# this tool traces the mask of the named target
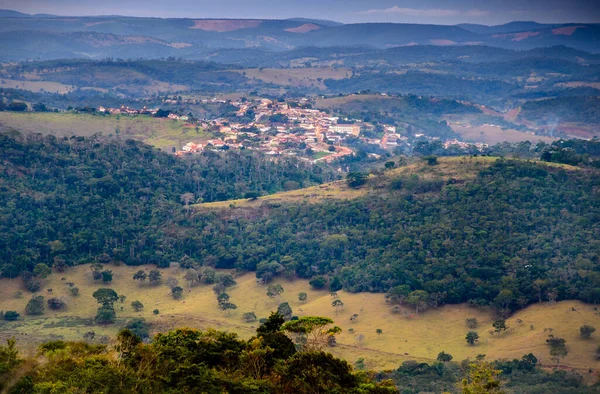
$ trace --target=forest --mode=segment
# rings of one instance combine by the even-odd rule
[[[24,270],[32,270],[37,263],[51,264],[58,257],[73,265],[106,253],[129,264],[140,264],[150,261],[163,266],[187,252],[178,240],[180,233],[193,231],[190,204],[206,201],[226,200],[304,187],[336,179],[337,175],[327,168],[300,163],[294,159],[273,160],[263,155],[247,151],[235,152],[210,152],[181,159],[135,141],[103,137],[77,137],[58,139],[54,136],[24,135],[17,133],[1,133],[0,138],[0,218],[0,255],[2,276],[14,277]]]
[[[280,274],[314,279],[316,285],[356,292],[389,292],[400,299],[418,291],[417,304],[437,306],[446,303],[491,304],[507,312],[536,301],[574,299],[592,303],[600,302],[599,240],[600,206],[600,174],[592,169],[569,170],[529,161],[498,159],[469,180],[423,177],[416,173],[389,178],[352,172],[349,185],[376,191],[358,199],[294,204],[273,203],[251,212],[239,211],[234,207],[220,211],[194,210],[191,203],[247,197],[252,199],[262,194],[298,188],[335,179],[333,172],[321,167],[304,167],[294,160],[275,162],[247,153],[210,153],[180,160],[137,142],[77,137],[62,141],[52,137],[3,135],[2,183],[0,187],[2,275],[13,277],[25,271],[30,279],[36,265],[60,261],[70,265],[99,260],[120,260],[130,265],[152,263],[164,268],[174,261],[184,261],[186,266],[209,266],[254,272],[265,281]],[[421,166],[436,166],[438,159],[429,156]]]

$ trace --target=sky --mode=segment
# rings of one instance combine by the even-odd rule
[[[333,20],[345,23],[380,22],[445,24],[472,23],[492,25],[518,20],[532,20],[543,23],[558,23],[575,22],[600,23],[600,0],[339,0],[174,0],[170,1],[156,0],[0,0],[0,9],[9,9],[32,14],[45,13],[60,15],[121,15],[151,17],[206,18],[250,18],[281,19],[295,17],[303,17]]]

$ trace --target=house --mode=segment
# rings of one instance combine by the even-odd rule
[[[329,132],[331,133],[335,133],[350,134],[356,136],[360,135],[360,126],[355,124],[336,124],[329,127]]]

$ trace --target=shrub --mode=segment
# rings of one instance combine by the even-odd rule
[[[14,321],[18,319],[20,315],[15,311],[8,311],[4,313],[4,320],[9,321]]]
[[[44,297],[42,296],[33,296],[29,301],[25,309],[26,314],[31,315],[39,315],[43,314],[44,310]]]

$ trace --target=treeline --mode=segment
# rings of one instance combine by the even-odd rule
[[[52,264],[55,258],[67,260],[70,265],[105,253],[128,264],[154,263],[163,266],[185,254],[196,254],[201,244],[189,243],[183,232],[198,235],[205,231],[196,227],[189,205],[198,202],[207,202],[255,196],[308,186],[335,179],[336,175],[326,167],[303,164],[294,159],[274,159],[249,151],[216,153],[209,152],[180,159],[133,140],[97,137],[77,137],[58,139],[54,136],[26,135],[2,133],[0,139],[0,256],[2,275],[13,277],[24,271],[31,271],[37,263]]]
[[[545,148],[541,156],[542,161],[561,163],[577,166],[591,167],[600,168],[600,140],[595,139],[590,141],[580,140],[559,140],[554,142],[549,146]]]
[[[600,123],[600,97],[596,96],[572,96],[552,98],[541,100],[534,100],[526,102],[523,106],[519,116],[527,120],[531,120],[541,124],[547,123],[556,125],[560,122],[570,122],[596,124]]]
[[[205,213],[197,218],[201,228],[212,228],[198,239],[205,247],[192,257],[222,268],[267,271],[272,275],[282,275],[288,271],[305,278],[322,276],[335,286],[334,290],[386,292],[399,287],[404,296],[419,290],[417,304],[433,305],[468,302],[478,305],[492,304],[506,311],[544,300],[577,299],[592,303],[600,302],[600,245],[596,236],[600,221],[600,199],[597,194],[600,184],[600,174],[594,171],[570,171],[528,162],[500,160],[483,170],[472,181],[456,181],[412,175],[374,184],[378,192],[367,197],[341,202],[273,206],[245,220],[241,215]],[[377,182],[377,176],[366,182]]]
[[[52,341],[40,346],[37,358],[29,361],[30,368],[21,368],[23,364],[13,340],[0,348],[0,390],[3,384],[12,383],[7,393],[45,393],[72,392],[124,394],[135,393],[214,393],[265,394],[308,393],[391,394],[399,393],[391,380],[377,382],[366,372],[355,372],[349,363],[321,350],[321,346],[311,347],[312,337],[298,350],[285,333],[284,319],[279,314],[272,314],[265,324],[258,328],[256,335],[247,341],[239,339],[236,334],[223,332],[210,329],[204,332],[184,328],[156,335],[150,344],[144,344],[134,332],[128,329],[121,330],[113,346],[80,342]],[[297,336],[306,338],[314,330],[323,326],[318,321],[330,319],[304,318],[294,326],[302,326],[305,331]]]

